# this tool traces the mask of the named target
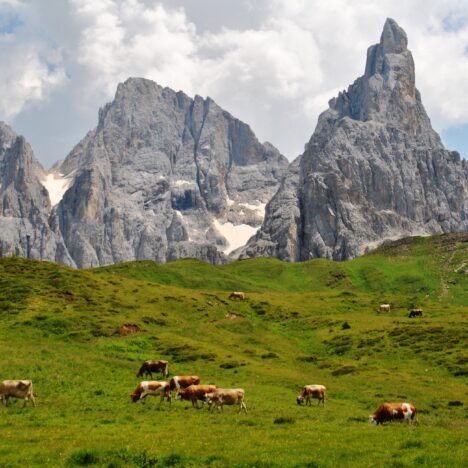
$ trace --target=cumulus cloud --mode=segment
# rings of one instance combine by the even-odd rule
[[[23,24],[19,14],[23,8],[22,4],[13,0],[0,2],[0,54],[1,58],[0,77],[0,118],[8,119],[21,112],[28,103],[40,102],[47,98],[52,90],[63,83],[66,77],[59,49],[53,46],[43,39],[35,37],[34,33],[30,30],[28,25]]]
[[[8,5],[0,0],[0,4],[19,17],[21,26],[10,28],[0,25],[0,48],[6,66],[0,70],[0,89],[4,98],[0,105],[1,117],[24,114],[29,104],[54,100],[54,90],[61,89],[60,98],[67,100],[67,112],[91,115],[89,129],[94,124],[97,107],[111,99],[118,83],[131,76],[143,76],[189,94],[209,95],[234,115],[249,123],[262,140],[269,140],[290,158],[298,155],[314,130],[319,113],[327,108],[327,101],[363,74],[367,47],[377,42],[386,17],[394,17],[407,32],[417,68],[417,83],[429,114],[439,130],[450,125],[468,123],[468,95],[464,90],[468,69],[468,4],[462,0],[354,0],[263,0],[237,2],[198,0],[195,9],[191,0],[162,1],[134,0],[70,0],[65,4],[58,0],[41,0],[42,11],[62,9],[59,17],[39,12],[38,2],[9,0]],[[235,10],[226,27],[207,28],[204,19],[216,5],[225,9],[225,16]],[[250,16],[243,24],[239,10]],[[69,148],[80,138],[81,134],[69,143]]]

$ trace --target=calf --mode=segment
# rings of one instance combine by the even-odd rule
[[[155,372],[161,372],[164,377],[166,377],[169,375],[168,366],[168,361],[164,360],[145,360],[142,364],[136,376],[139,377],[149,376],[151,379],[153,378],[152,373]]]
[[[216,390],[218,386],[212,385],[190,385],[188,388],[182,389],[178,391],[175,397],[176,400],[186,400],[192,402],[192,406],[198,408],[198,399],[204,403],[205,403],[205,395]]]
[[[390,312],[390,304],[381,304],[379,308],[379,311],[382,312]]]
[[[311,399],[318,399],[318,406],[322,402],[323,407],[325,403],[326,387],[322,385],[307,385],[303,387],[301,392],[298,396],[296,400],[299,405],[305,401],[305,404],[311,406]]]
[[[205,393],[205,402],[207,402],[211,411],[213,403],[217,407],[218,411],[223,411],[223,405],[239,405],[239,412],[245,411],[247,413],[246,406],[244,402],[244,395],[245,393],[243,389],[237,388],[239,389],[218,389],[213,392]]]
[[[400,420],[404,420],[411,424],[414,421],[416,412],[417,411],[414,405],[410,403],[384,403],[379,406],[375,413],[369,416],[369,423],[377,425],[389,421]]]
[[[4,380],[0,385],[0,395],[1,395],[3,404],[6,406],[8,405],[8,399],[11,397],[17,398],[24,399],[23,407],[25,407],[29,399],[32,402],[33,406],[36,406],[35,400],[33,392],[33,385],[31,380]]]
[[[175,390],[179,391],[182,388],[186,388],[190,386],[191,385],[198,385],[200,382],[200,377],[195,375],[191,376],[174,376],[170,381],[170,389],[171,391]]]
[[[162,381],[141,381],[137,386],[133,393],[130,394],[131,401],[135,403],[140,400],[144,403],[146,398],[148,395],[155,396],[160,396],[160,404],[166,396],[167,401],[171,402],[171,396],[169,387],[169,383]]]

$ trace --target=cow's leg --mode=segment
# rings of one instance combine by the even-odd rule
[[[36,407],[36,405],[35,398],[33,394],[31,394],[30,398],[34,407]]]
[[[244,402],[242,400],[240,403],[239,413],[241,413],[243,410],[246,414],[247,413],[246,406]]]
[[[7,397],[4,395],[2,395],[2,402],[4,406],[7,406]]]
[[[146,403],[146,398],[148,395],[148,393],[144,391],[143,391],[140,396],[140,401],[141,399],[143,405],[144,404]]]

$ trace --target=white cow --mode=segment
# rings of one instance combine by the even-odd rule
[[[31,380],[4,380],[0,385],[0,395],[1,395],[3,404],[6,406],[8,405],[8,399],[11,397],[17,398],[24,399],[24,403],[23,407],[25,407],[28,400],[32,401],[33,406],[36,406],[35,400],[33,392],[33,385]]]

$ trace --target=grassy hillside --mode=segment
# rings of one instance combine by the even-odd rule
[[[0,259],[0,351],[3,356],[1,378],[32,378],[39,407],[22,410],[20,401],[0,410],[0,466],[38,465],[155,466],[461,466],[466,464],[467,380],[468,234],[400,240],[353,261],[340,263],[318,260],[293,265],[270,259],[247,260],[216,267],[191,259],[160,265],[145,260],[81,272],[49,263],[14,258]],[[248,415],[238,415],[228,406],[222,415],[193,410],[186,403],[162,404],[149,398],[146,406],[131,403],[128,395],[140,380],[134,376],[142,360],[150,358],[168,358],[172,374],[199,374],[204,382],[245,388]],[[413,401],[419,410],[420,425],[412,428],[397,423],[375,428],[367,424],[367,416],[383,401]],[[302,385],[321,382],[329,389],[325,408],[298,407],[294,400]],[[136,324],[142,331],[123,337],[116,331],[124,323]],[[231,290],[246,291],[246,302],[227,300]],[[413,307],[424,308],[423,319],[408,319],[408,310]],[[387,314],[377,314],[378,304],[389,301],[393,310]]]

